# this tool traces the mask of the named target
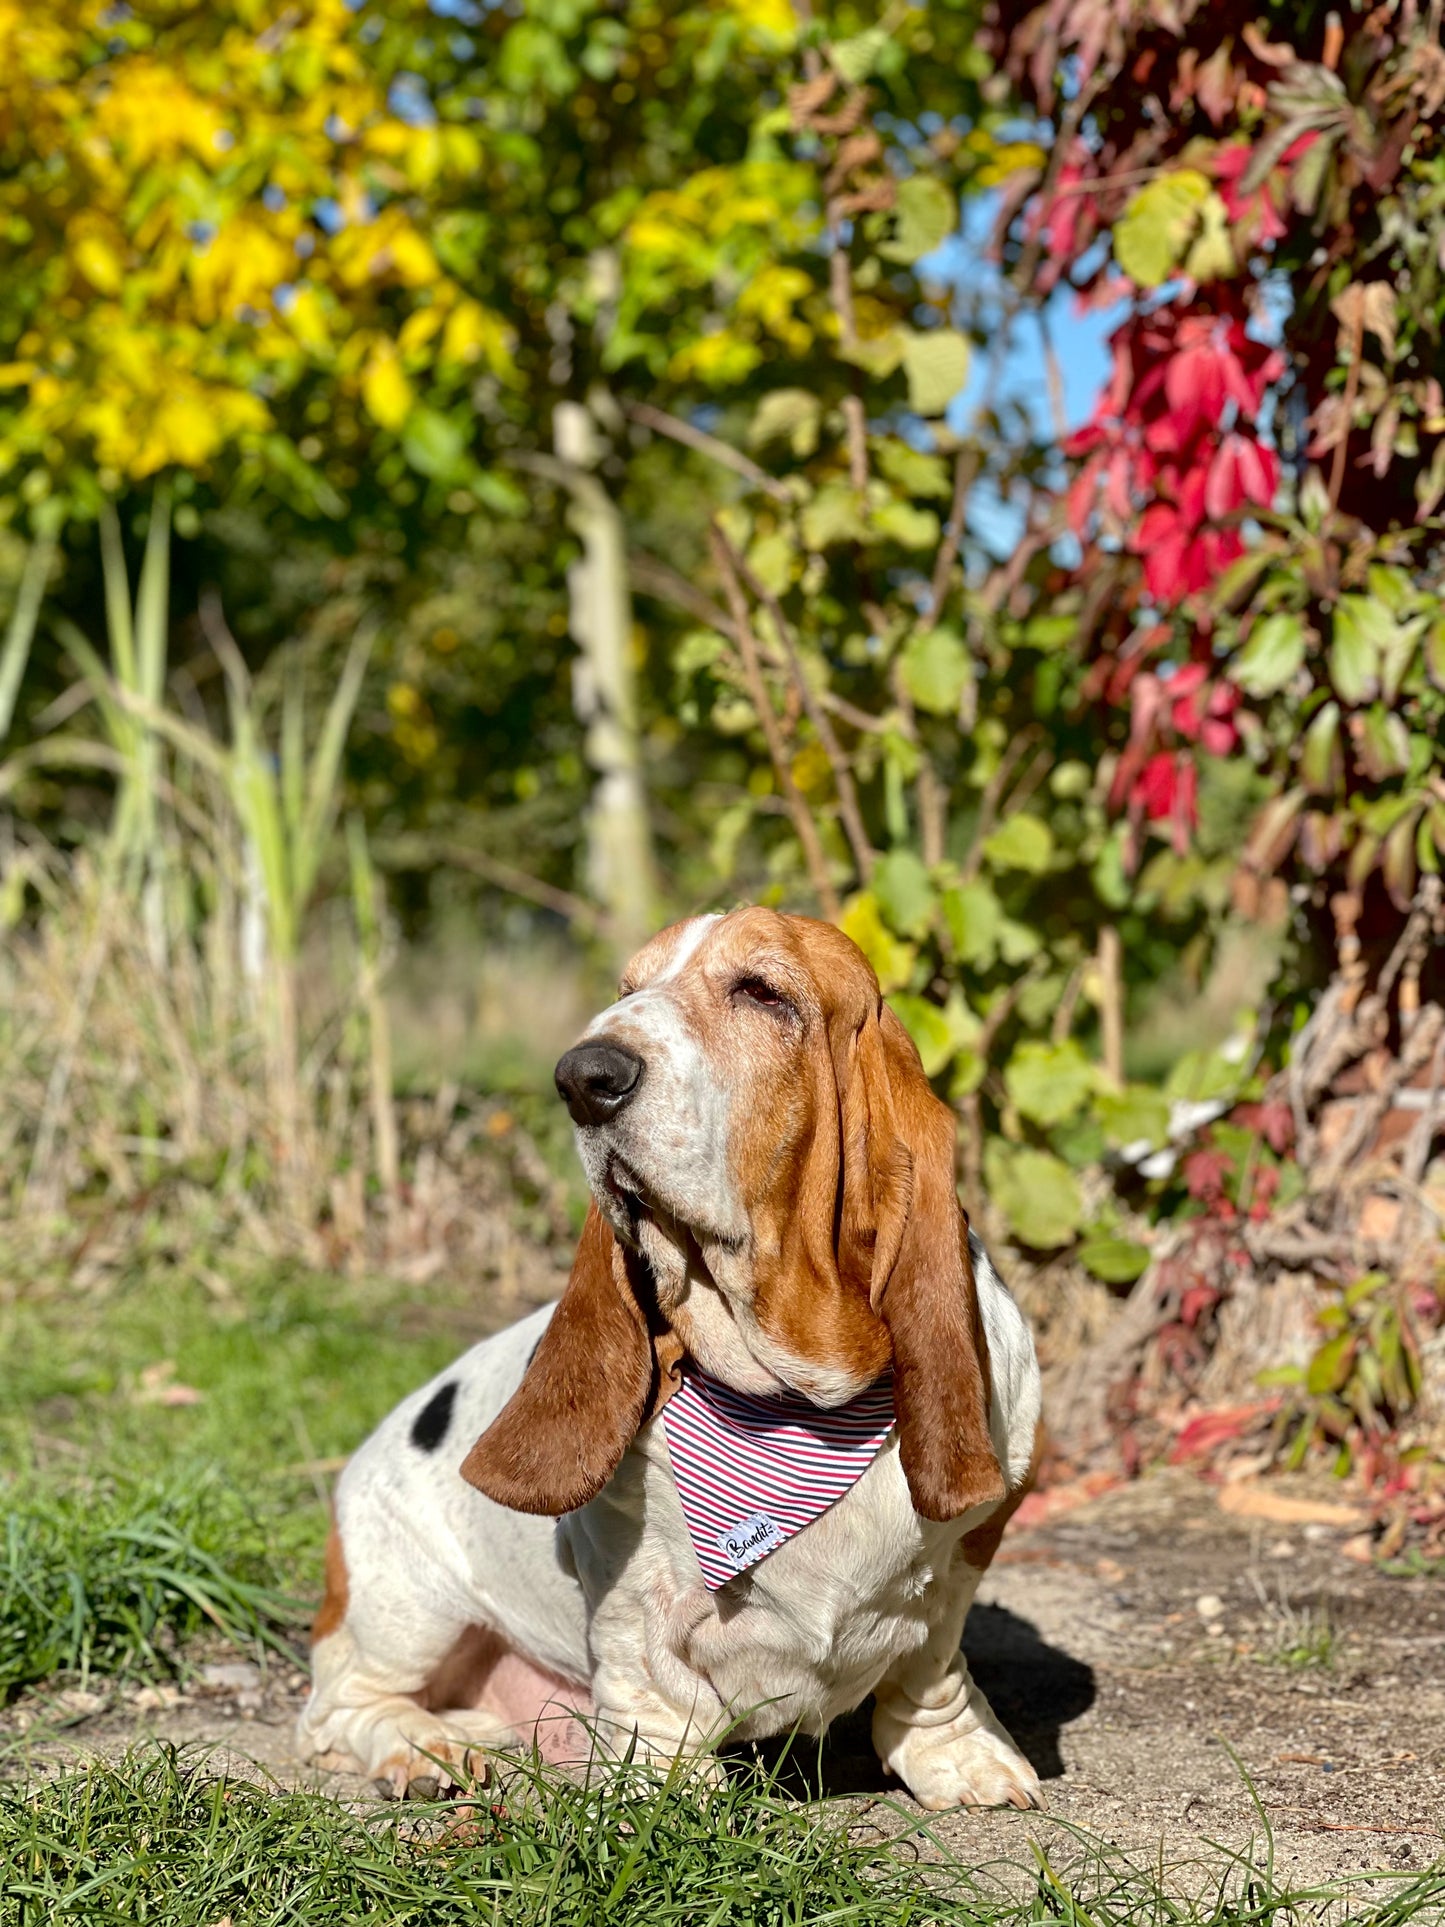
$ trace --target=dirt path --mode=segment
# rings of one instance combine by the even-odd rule
[[[1436,1579],[1389,1579],[1340,1557],[1340,1532],[1250,1523],[1222,1512],[1210,1487],[1170,1473],[1109,1494],[1040,1527],[1011,1531],[968,1625],[967,1645],[980,1683],[1043,1777],[1052,1816],[1121,1844],[1180,1861],[1211,1839],[1239,1845],[1262,1832],[1256,1797],[1274,1828],[1276,1865],[1285,1879],[1311,1882],[1361,1868],[1418,1867],[1439,1855],[1445,1827],[1445,1587]],[[96,1751],[114,1755],[142,1735],[214,1743],[291,1781],[300,1777],[290,1738],[303,1680],[283,1667],[268,1674],[222,1658],[186,1693],[154,1689],[116,1701],[35,1695],[0,1715],[0,1773]],[[973,1860],[1028,1859],[1030,1837],[1072,1857],[1068,1831],[1036,1816],[951,1814],[936,1824],[941,1840]],[[835,1794],[899,1796],[870,1755],[865,1716],[854,1716],[832,1734],[824,1758],[825,1785]],[[371,1797],[363,1783],[329,1775],[324,1782],[345,1796]]]

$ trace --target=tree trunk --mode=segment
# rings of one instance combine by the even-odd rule
[[[554,443],[572,501],[569,520],[583,542],[583,553],[568,572],[571,632],[579,652],[574,667],[574,707],[586,731],[586,754],[596,779],[587,816],[589,890],[607,913],[609,941],[623,961],[654,931],[657,914],[655,872],[643,774],[632,644],[632,611],[627,569],[625,528],[619,511],[593,470],[602,448],[590,414],[577,403],[562,403],[554,413]]]

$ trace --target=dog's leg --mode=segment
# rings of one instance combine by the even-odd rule
[[[594,1658],[592,1685],[597,1746],[613,1756],[627,1755],[660,1765],[704,1755],[729,1726],[728,1712],[708,1680],[688,1659],[694,1623],[711,1615],[708,1597],[700,1586],[668,1600],[662,1590],[630,1582],[630,1576],[604,1596],[593,1612],[589,1632]],[[721,1768],[698,1768],[703,1778],[720,1777]]]
[[[876,1689],[872,1730],[874,1745],[883,1764],[897,1774],[920,1805],[935,1811],[962,1805],[1040,1807],[1044,1804],[1036,1773],[1011,1740],[970,1675],[960,1644],[965,1619],[983,1572],[968,1563],[961,1548],[946,1582],[940,1583],[926,1643],[895,1664]]]
[[[327,1549],[326,1592],[313,1630],[313,1689],[297,1726],[301,1756],[331,1765],[351,1765],[393,1792],[428,1796],[470,1773],[485,1778],[485,1761],[471,1756],[473,1749],[493,1749],[516,1741],[515,1731],[494,1713],[480,1708],[451,1707],[435,1710],[427,1705],[428,1687],[470,1628],[449,1578],[415,1556],[397,1556],[350,1573],[339,1533],[334,1529]]]

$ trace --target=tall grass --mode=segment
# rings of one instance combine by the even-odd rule
[[[208,1628],[251,1648],[278,1644],[278,1628],[304,1617],[301,1607],[282,1591],[272,1544],[275,1523],[260,1516],[235,1484],[203,1466],[147,1482],[128,1481],[68,1491],[8,1489],[0,1543],[0,1704],[14,1690],[60,1673],[110,1675],[167,1670],[185,1639]]]
[[[354,848],[355,902],[318,903],[341,800],[344,750],[370,651],[371,633],[359,633],[314,730],[305,712],[300,659],[285,655],[278,690],[258,691],[214,604],[202,613],[225,679],[225,719],[166,697],[170,501],[157,490],[134,602],[114,513],[100,518],[106,653],[63,616],[53,624],[80,673],[99,731],[44,736],[0,763],[0,805],[35,766],[80,766],[113,779],[107,832],[66,850],[17,825],[0,849],[0,1068],[8,1100],[0,1115],[0,1240],[64,1237],[70,1221],[179,1190],[255,1230],[266,1249],[294,1248],[322,1257],[338,1179],[389,1195],[397,1183],[396,1138],[379,981],[384,923],[375,877]],[[24,665],[49,557],[36,545],[0,660],[0,695]]]

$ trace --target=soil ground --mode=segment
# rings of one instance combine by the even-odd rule
[[[938,1840],[971,1863],[1028,1862],[1032,1839],[1066,1859],[1075,1857],[1074,1827],[1173,1866],[1186,1862],[1207,1842],[1260,1843],[1267,1817],[1280,1878],[1306,1885],[1366,1868],[1419,1868],[1440,1855],[1445,1828],[1445,1585],[1431,1578],[1391,1578],[1342,1558],[1338,1530],[1256,1523],[1225,1514],[1210,1486],[1172,1471],[1114,1491],[1029,1529],[1012,1528],[970,1619],[965,1642],[981,1685],[1042,1776],[1051,1815],[952,1813],[933,1822]],[[291,1784],[306,1778],[292,1751],[292,1730],[305,1679],[283,1663],[260,1671],[222,1651],[185,1687],[32,1694],[0,1714],[0,1773],[21,1774],[96,1753],[115,1755],[145,1737],[210,1744]],[[909,1807],[870,1754],[865,1710],[836,1727],[821,1755],[824,1791],[868,1803],[871,1796]],[[365,1782],[327,1774],[320,1781],[346,1799],[374,1798]],[[878,1807],[878,1822],[896,1830],[897,1817]]]

